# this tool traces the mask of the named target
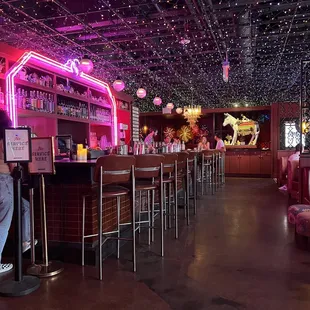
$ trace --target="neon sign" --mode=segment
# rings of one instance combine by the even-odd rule
[[[79,65],[80,63],[78,59],[70,59],[63,65],[69,68],[75,75],[79,75]]]
[[[88,86],[92,86],[98,88],[102,88],[106,90],[112,103],[112,107],[111,111],[112,117],[112,127],[111,125],[112,143],[113,145],[117,145],[118,140],[117,137],[118,132],[117,123],[117,106],[115,98],[112,93],[110,88],[108,84],[102,81],[82,72],[78,68],[79,62],[77,59],[69,60],[64,64],[60,63],[35,52],[32,51],[24,53],[22,57],[12,66],[6,74],[6,87],[7,93],[6,98],[7,110],[12,120],[13,126],[16,127],[18,126],[17,112],[17,108],[15,100],[15,83],[14,79],[23,66],[30,61],[34,61],[46,66],[51,67],[55,71],[61,74],[66,73],[70,73],[75,75],[76,79],[79,78],[83,79]]]

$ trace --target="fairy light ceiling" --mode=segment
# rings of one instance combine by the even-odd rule
[[[182,107],[192,101],[191,87],[194,95],[193,102],[204,107],[232,107],[237,101],[239,105],[265,105],[273,102],[298,100],[299,61],[308,57],[310,45],[310,1],[228,0],[68,0],[6,0],[0,2],[0,40],[22,49],[31,49],[63,62],[69,58],[82,57],[86,54],[90,56],[94,63],[94,75],[111,83],[119,76],[125,82],[127,92],[135,97],[142,111],[153,111],[161,109],[153,105],[153,97],[160,96],[164,103],[173,102],[176,107]],[[230,64],[229,83],[224,83],[222,76],[222,63],[226,56],[227,51]],[[139,87],[146,88],[148,95],[143,99],[138,99],[135,94]],[[189,40],[189,44],[181,44],[183,39]]]

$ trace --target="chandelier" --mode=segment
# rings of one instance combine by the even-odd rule
[[[188,105],[190,106],[185,106],[183,110],[183,115],[186,120],[189,124],[190,127],[194,127],[196,123],[201,116],[201,106],[199,105]]]

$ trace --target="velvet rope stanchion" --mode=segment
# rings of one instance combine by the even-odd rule
[[[27,273],[39,277],[51,277],[56,275],[63,271],[63,263],[56,261],[49,261],[48,254],[48,242],[47,229],[46,210],[45,187],[45,181],[44,174],[50,175],[55,173],[54,162],[54,141],[52,137],[45,138],[32,138],[32,147],[33,151],[31,164],[29,164],[29,172],[33,175],[39,175],[40,185],[39,184],[40,196],[41,229],[42,249],[42,263],[38,264],[35,263],[34,244],[34,233],[32,229],[32,265],[27,269]],[[32,228],[34,225],[34,219],[32,216]]]
[[[22,241],[21,218],[21,182],[22,172],[21,167],[19,162],[14,169],[13,173],[14,185],[14,206],[15,238],[15,273],[14,280],[10,280],[0,283],[0,296],[14,297],[27,295],[39,288],[40,284],[40,280],[38,278],[31,276],[23,276],[22,271]]]

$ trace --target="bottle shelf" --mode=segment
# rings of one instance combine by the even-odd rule
[[[56,90],[56,94],[60,96],[77,100],[82,101],[86,103],[88,103],[88,98],[86,97],[81,96],[72,94],[58,90]]]
[[[52,72],[50,72],[41,68],[30,66],[38,76],[44,75],[45,73],[53,79],[53,87],[47,87],[52,85],[51,80],[47,80],[48,86],[43,85],[26,80],[20,79],[18,75],[14,80],[16,88],[16,96],[19,94],[18,89],[22,90],[19,92],[25,92],[27,100],[27,105],[24,105],[24,101],[17,106],[17,113],[18,117],[26,118],[27,117],[43,117],[81,123],[85,123],[94,126],[112,126],[111,117],[101,120],[90,114],[90,111],[95,111],[99,108],[99,113],[97,117],[104,117],[104,110],[111,115],[111,105],[106,91],[102,91],[99,89],[95,89],[78,81],[70,80],[70,85],[74,90],[81,93],[85,91],[84,96],[77,94],[68,92],[58,88],[57,84],[69,83],[67,77],[62,77]],[[36,104],[30,106],[31,98],[40,99],[46,98],[40,95],[42,91],[48,99],[52,96],[52,103],[46,106],[41,103],[38,107],[43,108],[47,108],[51,107],[51,112],[44,110],[36,110]],[[68,102],[69,110],[66,110],[66,104],[64,104],[64,110],[59,109],[60,102]],[[0,79],[5,78],[5,74],[0,74]],[[102,101],[94,100],[94,98],[102,98]],[[34,97],[29,96],[32,92]],[[70,113],[70,103],[72,109]],[[81,112],[79,106],[83,108]],[[19,102],[16,98],[16,104]]]
[[[111,109],[111,105],[110,105],[106,103],[96,101],[92,100],[88,101],[91,103],[89,104],[95,105],[101,108]]]
[[[54,93],[54,88],[43,86],[40,85],[35,83],[30,82],[25,80],[15,78],[15,84],[19,86],[24,86],[35,89],[36,90],[40,90],[45,92]]]
[[[40,117],[55,118],[58,116],[54,113],[41,112],[39,111],[25,109],[19,108],[17,110],[17,115],[20,117]]]
[[[57,119],[70,121],[74,122],[85,123],[90,123],[92,122],[88,119],[86,119],[70,116],[58,114],[56,114]]]

